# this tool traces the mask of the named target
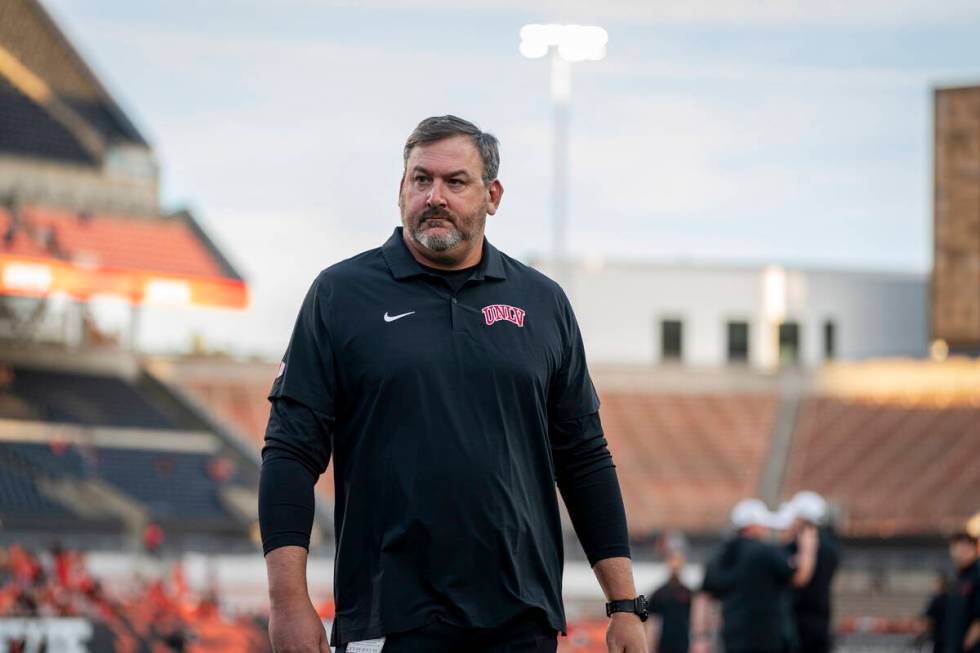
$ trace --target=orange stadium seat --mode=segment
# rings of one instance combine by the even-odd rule
[[[51,257],[55,249],[70,259],[104,268],[149,270],[164,273],[210,277],[221,277],[225,275],[219,264],[188,225],[181,220],[132,216],[118,217],[97,214],[86,215],[64,210],[25,207],[20,209],[23,227],[15,231],[9,244],[0,239],[0,251],[24,256]],[[9,211],[0,209],[0,233],[6,234],[10,223]],[[40,244],[35,235],[42,232],[51,234],[53,246]]]
[[[603,425],[617,468],[624,495],[630,526],[634,536],[669,529],[678,529],[697,532],[716,532],[724,523],[729,510],[736,501],[757,492],[763,463],[768,450],[777,403],[776,396],[765,394],[686,394],[601,392]]]
[[[845,533],[857,536],[882,536],[942,533],[959,529],[976,512],[980,484],[980,406],[915,406],[821,397],[804,400],[798,419],[794,445],[788,466],[784,494],[788,496],[800,489],[812,489],[822,494],[842,508],[841,524]]]

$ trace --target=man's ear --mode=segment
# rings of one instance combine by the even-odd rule
[[[504,187],[498,179],[494,179],[491,183],[488,189],[489,199],[487,213],[490,215],[494,215],[499,207],[504,191]]]
[[[397,204],[401,209],[402,205],[402,191],[404,183],[405,177],[404,171],[399,183],[397,197]]]

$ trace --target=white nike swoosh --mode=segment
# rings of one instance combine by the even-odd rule
[[[407,316],[415,313],[415,311],[409,312],[393,316],[389,316],[387,312],[385,312],[384,317],[385,322],[392,322]]]

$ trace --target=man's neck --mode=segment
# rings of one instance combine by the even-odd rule
[[[449,271],[469,268],[481,263],[484,235],[480,234],[476,239],[459,244],[455,250],[465,244],[471,245],[469,249],[463,256],[448,254],[434,258],[430,258],[434,255],[425,250],[417,243],[408,236],[407,232],[403,230],[403,240],[407,248],[414,258],[421,264],[436,269]]]

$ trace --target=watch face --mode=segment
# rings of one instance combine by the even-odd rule
[[[648,603],[643,595],[639,595],[636,600],[636,612],[641,618],[644,621],[648,618]]]

